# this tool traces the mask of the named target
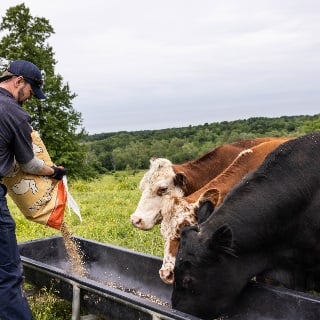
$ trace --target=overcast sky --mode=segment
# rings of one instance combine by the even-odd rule
[[[73,101],[74,108],[82,114],[84,126],[89,133],[95,133],[169,128],[248,118],[258,116],[276,117],[284,115],[320,114],[320,0],[138,0],[91,0],[87,1],[63,0],[48,1],[38,0],[1,0],[0,17],[4,16],[9,7],[24,3],[31,11],[31,15],[47,18],[56,32],[48,41],[54,50],[57,63],[56,70],[70,86],[71,91],[79,95]]]

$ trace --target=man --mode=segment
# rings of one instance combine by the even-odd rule
[[[41,73],[37,66],[28,61],[22,60],[16,60],[11,63],[0,78],[0,182],[2,177],[6,176],[11,170],[15,160],[19,163],[21,170],[27,173],[50,176],[59,180],[66,174],[66,170],[62,167],[50,167],[45,164],[34,156],[31,135],[32,129],[30,123],[31,118],[27,112],[22,108],[22,103],[34,96],[39,99],[44,99],[45,96],[41,88],[43,82]],[[8,209],[6,199],[6,187],[0,183],[0,319],[3,320],[28,320],[32,319],[31,311],[22,289],[22,264],[20,258],[15,232],[15,223]]]

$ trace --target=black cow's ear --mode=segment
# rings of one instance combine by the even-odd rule
[[[210,242],[209,246],[212,250],[216,250],[220,252],[228,253],[229,254],[234,255],[233,244],[233,239],[232,232],[231,228],[227,225],[222,225],[215,231],[210,240]]]
[[[199,224],[207,220],[212,214],[214,210],[214,206],[211,201],[207,200],[201,203],[197,213],[197,220],[198,224]]]

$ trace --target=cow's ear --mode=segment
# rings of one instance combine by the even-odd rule
[[[233,242],[232,230],[231,229],[228,225],[222,225],[215,231],[210,240],[210,242],[209,247],[213,250],[225,253],[232,255],[234,255]]]
[[[218,189],[214,188],[206,190],[200,197],[199,200],[199,205],[201,205],[204,201],[209,200],[215,207],[217,203],[218,203],[220,195],[220,193]]]
[[[186,175],[182,172],[177,172],[175,176],[173,181],[175,186],[177,186],[184,190],[186,185],[187,180]]]
[[[201,202],[200,206],[197,212],[197,220],[198,224],[199,224],[207,220],[212,214],[214,210],[214,206],[211,201],[207,200],[206,200],[202,202]]]

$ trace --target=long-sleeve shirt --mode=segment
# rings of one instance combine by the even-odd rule
[[[34,155],[31,136],[32,128],[30,124],[30,116],[19,104],[9,91],[5,90],[4,88],[0,88],[0,177],[6,176],[11,170],[14,163],[14,159],[20,164],[25,165],[34,159]]]

